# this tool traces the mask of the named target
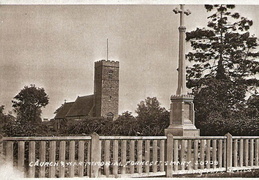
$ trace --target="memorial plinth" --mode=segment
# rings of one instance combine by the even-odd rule
[[[195,98],[191,95],[172,95],[171,97],[170,118],[170,123],[169,127],[165,130],[165,134],[171,134],[175,136],[198,136],[200,135],[200,131],[195,126],[195,116],[193,98]]]

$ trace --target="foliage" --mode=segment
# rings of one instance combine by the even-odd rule
[[[106,129],[105,130],[104,134],[111,135],[131,136],[135,136],[139,135],[139,124],[137,120],[132,114],[132,112],[127,111],[125,112],[124,112],[120,115],[119,116],[114,122],[110,123]]]
[[[138,115],[137,117],[134,117],[131,112],[127,111],[123,113],[114,121],[109,120],[104,118],[88,118],[81,120],[67,120],[66,124],[62,125],[63,129],[59,132],[64,135],[87,135],[91,134],[95,132],[100,135],[115,135],[128,136],[151,135],[164,135],[164,130],[169,124],[169,112],[164,108],[160,107],[160,104],[156,98],[149,98],[139,104],[136,111]]]
[[[0,134],[4,133],[3,132],[3,128],[5,125],[6,124],[9,122],[14,121],[15,119],[11,114],[10,112],[7,114],[4,113],[4,105],[1,105],[0,108]]]
[[[196,117],[196,122],[197,128],[201,129],[205,127],[200,126],[200,123],[207,119],[210,112],[220,113],[223,118],[227,118],[236,113],[239,111],[242,111],[245,105],[244,103],[245,89],[244,89],[242,84],[234,84],[233,82],[226,80],[211,79],[210,85],[209,83],[207,87],[202,88],[195,96],[194,100]]]
[[[259,95],[254,95],[250,96],[250,97],[247,102],[246,114],[248,117],[255,118],[259,119]]]
[[[135,118],[132,114],[132,112],[126,111],[124,112],[120,115],[119,116],[116,120],[119,121],[127,121],[132,119],[136,119]]]
[[[43,88],[38,88],[34,85],[29,86],[31,87],[26,86],[16,95],[12,101],[15,113],[18,115],[15,119],[10,113],[7,115],[3,115],[3,105],[0,109],[0,117],[1,121],[5,116],[5,122],[2,126],[2,133],[6,136],[42,136],[51,135],[51,131],[50,131],[48,126],[42,122],[40,117],[41,113],[41,108],[46,106],[48,103],[48,97]]]
[[[50,100],[45,92],[44,88],[39,88],[34,86],[36,85],[31,85],[30,87],[26,86],[16,95],[12,101],[14,109],[17,114],[17,120],[23,122],[28,122],[26,121],[32,122],[36,121],[37,122],[41,122],[41,117],[40,119],[41,112],[41,108],[46,106]]]
[[[61,133],[69,135],[80,135],[93,134],[91,133],[95,132],[101,135],[104,129],[110,121],[104,118],[85,118],[87,119],[77,120],[67,120],[67,123],[66,128],[61,130]]]
[[[229,133],[234,136],[244,136],[242,135],[258,136],[259,132],[259,119],[257,118],[249,118],[246,116],[242,116],[240,113],[230,117],[226,118],[221,115],[221,113],[215,112],[211,112],[208,116],[207,120],[200,123],[203,128],[200,129],[202,135],[216,136],[220,135],[221,136],[226,134]]]
[[[22,122],[20,122],[22,121],[10,121],[4,125],[3,128],[3,132],[5,136],[19,137],[22,136],[45,136],[50,135],[49,133],[49,129],[45,124],[41,123]]]
[[[156,119],[162,113],[166,112],[166,109],[162,107],[160,107],[160,104],[156,97],[151,98],[149,97],[148,97],[144,100],[146,101],[142,101],[136,106],[138,106],[136,111],[137,115],[137,118],[141,120],[152,119]]]
[[[141,128],[140,129],[140,134],[143,135],[164,135],[164,129],[168,127],[169,125],[169,113],[165,108],[161,107],[159,102],[156,97],[151,98],[149,96],[145,101],[141,101],[136,111],[137,115],[137,118],[140,123]]]
[[[188,53],[187,57],[190,61],[196,63],[188,72],[189,82],[190,87],[199,87],[207,83],[205,80],[212,77],[219,79],[229,78],[230,80],[235,82],[241,79],[246,85],[250,85],[254,83],[258,83],[258,80],[254,79],[248,79],[244,80],[244,77],[249,77],[256,74],[259,70],[258,68],[259,62],[254,60],[259,57],[259,53],[253,51],[257,46],[257,39],[253,34],[252,37],[248,31],[253,23],[252,21],[240,16],[239,13],[234,13],[230,10],[236,6],[224,5],[215,5],[211,6],[207,5],[204,7],[209,11],[215,11],[212,15],[208,17],[209,21],[207,25],[208,29],[205,28],[201,29],[199,28],[186,34],[187,36],[187,41],[190,41],[194,51]]]
[[[257,38],[249,33],[249,29],[253,25],[253,21],[241,16],[238,12],[232,12],[235,7],[234,5],[205,5],[206,10],[213,13],[208,18],[207,28],[198,28],[195,30],[187,33],[186,40],[190,42],[193,50],[187,54],[187,58],[193,65],[187,69],[187,86],[193,90],[196,115],[197,128],[206,129],[206,127],[213,123],[210,119],[214,119],[228,121],[229,118],[233,120],[233,115],[247,108],[246,100],[245,98],[248,91],[253,94],[257,94],[256,88],[259,86],[259,80],[254,77],[259,71],[259,62],[255,59],[259,57],[259,53],[255,51],[258,45]],[[212,117],[211,113],[215,113],[218,118]]]
[[[62,125],[63,128],[59,132],[63,135],[89,135],[95,132],[100,135],[137,135],[138,124],[135,117],[132,116],[130,112],[126,112],[121,115],[120,115],[116,121],[112,121],[106,118],[87,118],[80,120],[68,120],[67,119],[66,124]]]
[[[1,105],[0,108],[0,124],[3,124],[15,119],[11,114],[11,112],[10,112],[7,114],[4,113],[4,107],[5,109],[4,105]]]

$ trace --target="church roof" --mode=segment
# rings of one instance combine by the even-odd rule
[[[94,95],[87,95],[89,96],[84,96],[78,97],[69,110],[66,115],[66,117],[70,117],[83,116],[88,116],[92,109],[94,105]]]
[[[57,113],[55,117],[55,119],[64,119],[65,118],[67,113],[73,105],[75,103],[73,102],[68,102],[64,104],[57,110]]]

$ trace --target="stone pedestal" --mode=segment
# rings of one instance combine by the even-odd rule
[[[170,123],[169,127],[165,130],[165,135],[170,134],[174,136],[198,136],[200,135],[200,131],[195,126],[194,106],[193,101],[193,96],[191,95],[174,95],[172,96],[171,97],[170,118]]]

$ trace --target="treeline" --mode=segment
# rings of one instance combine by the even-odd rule
[[[41,122],[37,121],[33,122],[29,121],[18,121],[14,119],[13,120],[9,119],[9,120],[5,122],[2,128],[2,133],[6,136],[57,136],[84,135],[88,135],[94,132],[98,133],[100,135],[110,135],[133,136],[149,136],[164,135],[164,129],[169,126],[169,112],[165,108],[161,107],[159,102],[156,97],[150,98],[148,97],[146,100],[141,102],[138,106],[136,112],[138,116],[133,116],[131,112],[124,112],[114,121],[109,120],[105,118],[90,118],[79,120],[63,120],[59,123],[61,123],[60,129],[55,128],[57,121],[53,120],[49,122]]]
[[[29,121],[18,121],[10,115],[6,115],[1,111],[0,116],[2,124],[1,130],[3,135],[8,136],[78,136],[89,135],[96,131],[99,135],[110,136],[164,136],[164,131],[169,125],[170,114],[165,108],[161,107],[159,102],[156,97],[150,98],[149,96],[146,100],[141,102],[137,105],[136,116],[133,116],[132,113],[127,111],[123,113],[114,121],[103,118],[91,118],[79,120],[62,120],[59,129],[55,128],[57,121],[52,119],[50,122],[41,122],[37,121],[33,123]],[[246,108],[247,112],[238,112],[234,114],[230,114],[227,118],[222,116],[220,113],[214,112],[210,113],[209,118],[203,121],[201,120],[197,120],[196,127],[200,129],[202,135],[208,136],[213,135],[222,136],[229,132],[233,135],[238,136],[250,135],[253,136],[258,136],[259,125],[257,115],[254,114],[256,110],[252,108]]]

